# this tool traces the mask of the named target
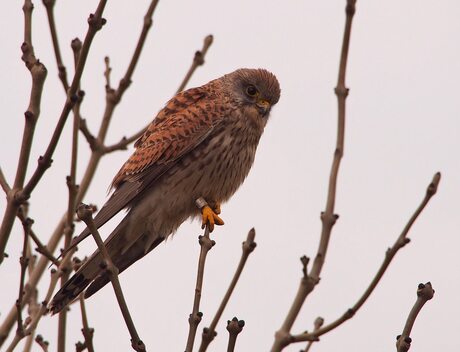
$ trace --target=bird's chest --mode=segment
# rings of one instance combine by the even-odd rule
[[[241,125],[226,126],[221,128],[181,161],[181,167],[180,171],[175,173],[174,178],[178,183],[180,190],[189,196],[192,201],[201,196],[210,201],[222,202],[229,199],[242,183],[248,174],[251,167],[254,161],[257,145],[260,137],[260,133],[256,133],[252,130],[248,130],[245,125]]]

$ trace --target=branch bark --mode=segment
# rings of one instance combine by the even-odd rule
[[[242,320],[238,320],[238,318],[234,317],[233,319],[228,321],[227,324],[227,330],[229,333],[229,338],[227,352],[232,352],[236,349],[235,348],[237,337],[242,330],[245,324],[246,323]]]
[[[338,173],[341,160],[344,153],[345,121],[345,103],[349,91],[345,84],[345,78],[350,40],[352,22],[355,11],[356,0],[347,0],[346,11],[346,19],[342,45],[337,86],[334,90],[338,100],[338,117],[337,140],[330,174],[327,199],[325,211],[321,213],[322,229],[318,250],[310,273],[302,278],[298,290],[297,294],[289,311],[281,327],[275,334],[275,341],[272,347],[271,351],[276,352],[280,351],[290,343],[290,331],[308,295],[314,290],[315,286],[319,283],[320,275],[325,259],[332,229],[339,216],[334,212]]]
[[[206,224],[205,231],[203,236],[199,235],[200,252],[198,266],[197,276],[194,299],[193,308],[188,320],[189,324],[189,331],[185,351],[188,352],[192,352],[197,329],[198,326],[201,321],[203,314],[199,311],[201,296],[204,274],[204,269],[207,255],[210,249],[215,245],[215,241],[211,240],[209,236],[210,232],[208,223]]]
[[[84,338],[84,342],[82,343],[77,343],[77,351],[82,351],[86,349],[90,352],[94,352],[93,341],[94,329],[89,327],[86,310],[84,296],[83,292],[79,297],[81,311],[83,328],[81,330]]]
[[[380,281],[395,255],[403,247],[411,241],[407,236],[413,224],[424,209],[432,197],[436,194],[441,176],[439,172],[434,175],[432,180],[428,186],[423,200],[409,220],[408,222],[392,247],[386,251],[384,260],[370,284],[363,294],[354,305],[345,312],[341,317],[312,333],[307,332],[302,334],[296,335],[290,337],[290,342],[311,341],[318,340],[320,336],[336,328],[353,317],[356,313],[364,304],[370,296]]]
[[[46,9],[49,26],[52,39],[53,46],[58,70],[58,74],[64,89],[66,93],[69,87],[67,78],[67,74],[65,65],[63,63],[57,33],[54,16],[54,7],[57,0],[43,0],[43,3]]]
[[[85,195],[93,178],[98,165],[103,154],[94,151],[91,156],[86,168],[84,175],[81,181],[76,201],[77,204],[81,202]],[[16,320],[16,308],[14,304],[0,327],[0,347],[4,343]],[[46,246],[50,253],[54,253],[61,238],[64,231],[66,217],[65,213],[58,224]],[[37,264],[35,269],[30,277],[26,287],[35,288],[42,276],[48,264],[48,258],[42,256]],[[103,118],[105,122],[101,124],[101,128],[98,135],[105,138],[111,117],[115,108],[111,103],[107,102],[106,109]],[[144,42],[145,42],[146,36],[142,35],[139,39],[137,47],[142,47]],[[135,67],[138,57],[134,61],[134,55],[132,61],[131,59],[130,67]],[[1,172],[0,175],[0,180],[3,186],[6,181]],[[27,301],[29,291],[27,291],[24,300]],[[150,11],[152,4],[149,8],[148,14],[153,15]],[[151,4],[159,2],[154,0],[153,0]],[[99,140],[103,142],[104,138]]]
[[[200,347],[198,352],[205,352],[210,343],[211,343],[217,334],[215,330],[219,321],[228,302],[238,281],[246,263],[249,256],[254,250],[256,247],[256,242],[254,242],[255,236],[255,230],[253,227],[248,233],[246,241],[243,242],[242,247],[242,253],[241,258],[233,278],[221,303],[209,327],[204,327],[202,334],[202,339]]]
[[[35,291],[36,287],[47,267],[49,260],[46,256],[42,256],[39,260],[32,273],[29,275],[29,279],[25,286],[26,289],[24,294],[23,301],[24,302],[28,302]],[[17,315],[16,305],[13,305],[5,319],[0,327],[0,347],[3,345],[16,321]],[[55,251],[64,231],[65,217],[63,217],[53,233],[46,246],[51,253]],[[23,303],[21,308],[25,308]]]
[[[324,323],[324,319],[321,317],[317,317],[314,322],[314,332],[318,331],[323,325]],[[308,341],[305,350],[301,351],[302,352],[309,352],[314,341]]]
[[[77,100],[75,104],[72,108],[73,112],[73,119],[72,138],[71,151],[70,174],[66,177],[66,182],[68,189],[68,203],[66,219],[66,223],[64,231],[64,250],[70,245],[74,230],[74,216],[76,209],[76,199],[78,192],[78,186],[76,183],[77,161],[78,155],[78,143],[80,116],[80,106],[84,95],[80,89],[80,84],[77,89],[78,91]],[[58,323],[58,331],[57,352],[64,352],[66,343],[66,335],[67,309],[63,309],[59,314]],[[79,40],[72,40],[72,47],[74,54],[75,69],[77,69],[82,47]],[[61,277],[61,286],[65,284],[70,277],[71,269],[70,263],[63,271],[63,275]],[[55,1],[53,0],[45,0],[48,1]]]
[[[419,284],[417,291],[417,299],[407,318],[402,334],[397,336],[397,340],[396,345],[397,352],[407,352],[410,348],[412,340],[411,341],[410,334],[416,319],[419,313],[423,307],[425,303],[433,298],[435,292],[430,282],[425,283],[427,284]]]
[[[49,287],[45,298],[42,302],[40,308],[32,318],[31,316],[31,321],[25,329],[24,329],[22,334],[16,334],[13,339],[10,345],[6,351],[8,352],[12,352],[18,344],[22,339],[24,337],[34,333],[38,324],[42,317],[47,311],[47,305],[49,300],[50,300],[61,273],[61,271],[59,270],[52,269],[51,274],[51,279]]]
[[[32,84],[28,108],[24,114],[25,118],[25,122],[19,158],[14,183],[12,189],[7,195],[7,203],[6,208],[0,228],[0,264],[2,263],[7,242],[15,220],[16,214],[20,204],[16,198],[17,195],[23,188],[33,140],[35,129],[40,113],[41,98],[45,81],[47,74],[47,69],[40,61],[36,59],[32,42],[32,14],[34,6],[31,0],[25,0],[23,5],[24,19],[24,41],[21,47],[23,60],[32,77]]]
[[[140,352],[145,352],[146,348],[139,336],[136,330],[124,297],[118,277],[118,268],[114,264],[110,256],[94,223],[92,216],[92,208],[89,206],[81,203],[78,208],[77,214],[80,219],[85,222],[92,234],[103,258],[103,265],[108,274],[114,290],[119,306],[128,329],[131,337],[131,345],[134,350]]]
[[[213,35],[209,35],[204,38],[203,46],[201,50],[196,51],[193,59],[192,64],[177,91],[178,92],[179,92],[183,91],[193,74],[197,68],[197,67],[202,66],[205,62],[205,57],[207,52],[213,41]]]
[[[90,48],[92,42],[96,33],[106,23],[102,16],[107,0],[100,0],[99,4],[94,15],[90,15],[88,21],[89,26],[82,49],[76,71],[71,85],[68,91],[66,101],[64,105],[59,119],[50,142],[44,155],[39,158],[38,165],[30,179],[24,187],[22,187],[24,182],[27,162],[30,154],[30,150],[34,127],[38,116],[42,88],[46,71],[43,65],[38,65],[40,74],[38,81],[35,86],[41,87],[41,89],[35,88],[33,82],[31,97],[31,101],[34,105],[28,107],[36,110],[27,109],[32,113],[26,113],[26,118],[31,121],[35,121],[30,123],[30,127],[26,127],[15,182],[13,188],[13,194],[10,195],[0,230],[0,263],[3,261],[4,253],[18,208],[23,202],[27,200],[45,172],[50,167],[52,160],[52,156],[59,140],[67,118],[72,108],[76,101],[76,94]],[[30,0],[25,0],[24,10],[26,27],[25,32],[25,45],[23,45],[23,58],[27,64],[30,57],[34,58],[32,46],[27,43],[31,43],[31,21],[30,19],[32,10],[26,12],[26,9],[32,8]],[[37,67],[36,63],[32,68]]]

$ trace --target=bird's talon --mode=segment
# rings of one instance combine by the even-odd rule
[[[224,225],[224,221],[219,217],[217,212],[207,205],[202,208],[201,213],[202,211],[202,228],[204,228],[208,223],[209,227],[209,230],[211,233],[214,229],[214,225]],[[220,206],[218,206],[218,210],[220,214]]]

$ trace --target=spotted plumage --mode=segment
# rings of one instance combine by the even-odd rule
[[[187,218],[199,215],[200,211],[195,205],[195,200],[201,197],[214,207],[228,200],[243,182],[253,163],[258,143],[266,124],[271,107],[278,102],[280,95],[279,83],[274,75],[264,69],[240,69],[199,87],[180,92],[167,103],[150,125],[144,134],[135,144],[136,149],[113,179],[112,186],[115,191],[93,220],[98,228],[123,209],[129,210],[126,216],[106,240],[105,244],[112,259],[121,272],[149,252],[175,231]],[[83,291],[88,286],[84,297],[89,297],[109,281],[107,274],[100,268],[101,256],[98,249],[54,297],[50,307],[53,313],[57,313]],[[86,228],[72,243],[72,248],[91,233]]]

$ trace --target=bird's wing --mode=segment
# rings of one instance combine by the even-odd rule
[[[115,191],[96,216],[94,220],[97,229],[104,224],[136,198],[138,194],[151,184],[174,165],[183,156],[192,150],[204,140],[219,123],[225,115],[225,110],[219,99],[213,99],[204,86],[182,92],[172,98],[160,112],[141,138],[135,143],[136,149],[129,159],[124,164],[113,180],[112,185]],[[66,252],[75,246],[89,235],[91,231],[87,228],[72,241]]]

